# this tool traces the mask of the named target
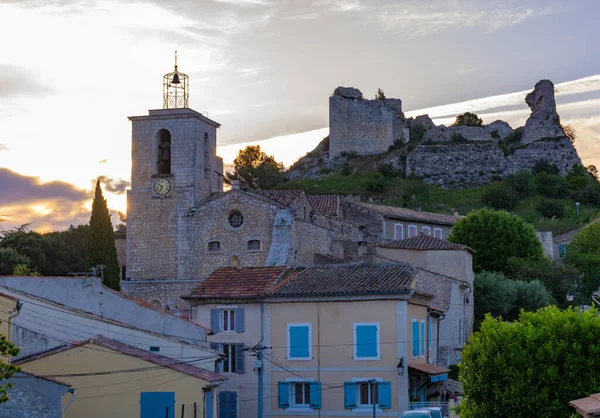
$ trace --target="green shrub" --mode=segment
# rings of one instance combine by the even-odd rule
[[[386,163],[384,164],[379,164],[377,167],[377,172],[379,172],[384,178],[389,179],[393,178],[397,176],[397,173],[392,164]]]
[[[551,219],[552,218],[560,219],[564,217],[565,213],[565,209],[563,203],[549,200],[543,200],[536,205],[536,209],[542,216],[542,217]]]
[[[499,184],[488,188],[481,196],[481,202],[483,205],[492,209],[513,211],[517,207],[518,203],[516,194],[509,188],[503,185]]]
[[[320,175],[321,174],[325,174],[323,175],[330,174],[332,171],[332,169],[327,167],[324,167],[319,170]]]
[[[422,140],[422,138],[426,131],[425,127],[420,123],[415,123],[410,130],[410,142],[415,143],[416,143]]]
[[[365,185],[365,189],[369,192],[376,193],[382,193],[385,191],[387,184],[385,177],[380,173],[376,172],[372,180],[371,180]]]
[[[543,160],[538,160],[535,165],[533,169],[534,174],[545,173],[554,175],[558,175],[560,170],[558,168],[555,164],[552,164],[547,161]]]
[[[507,144],[518,142],[520,142],[523,132],[523,127],[520,127],[515,130],[508,135],[506,137],[503,142]]]
[[[462,114],[457,116],[455,121],[454,126],[482,126],[483,122],[481,118],[480,118],[474,113],[468,112],[466,112]]]
[[[600,206],[600,185],[597,183],[591,183],[586,185],[586,186],[578,195],[579,200],[583,203],[591,204],[593,205]]]
[[[469,143],[470,141],[461,134],[459,133],[454,133],[451,138],[451,141],[455,143]]]
[[[522,197],[526,197],[531,195],[533,191],[533,176],[530,172],[526,171],[520,171],[506,177],[506,182],[508,186],[516,192]]]
[[[345,176],[348,176],[352,174],[352,167],[349,162],[345,162],[341,164],[341,174]]]
[[[544,171],[536,175],[534,179],[535,188],[538,193],[551,198],[564,198],[568,196],[569,192],[569,184],[567,180],[562,177]]]

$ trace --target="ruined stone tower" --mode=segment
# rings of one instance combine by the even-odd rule
[[[181,278],[179,259],[184,246],[180,241],[183,231],[182,219],[193,206],[210,192],[222,190],[223,161],[216,154],[216,140],[218,123],[187,107],[188,103],[187,75],[179,72],[175,61],[175,71],[164,76],[163,109],[149,111],[149,115],[128,117],[132,124],[132,163],[131,188],[128,192],[128,200],[126,248],[127,268],[125,279],[142,280],[160,280]]]

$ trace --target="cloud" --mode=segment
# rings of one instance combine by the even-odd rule
[[[119,179],[116,180],[103,175],[98,177],[98,180],[100,180],[100,183],[103,184],[106,191],[116,194],[121,194],[125,193],[127,189],[131,184],[131,182],[127,180]],[[95,184],[95,181],[92,182]]]
[[[265,6],[271,4],[267,1],[263,0],[213,0],[214,2],[221,3],[229,4],[239,6]]]
[[[9,149],[8,145],[0,143],[0,152],[3,151],[8,151]]]
[[[80,202],[90,198],[89,192],[77,188],[71,184],[60,181],[55,181],[46,183],[42,183],[38,177],[28,176],[22,175],[5,168],[0,168],[0,196],[2,196],[2,201],[21,204],[25,204],[47,199],[59,199],[70,202]]]
[[[28,71],[21,67],[13,65],[4,64],[0,64],[0,97],[8,97],[25,96],[36,97],[45,96],[53,92],[53,90],[35,79]]]

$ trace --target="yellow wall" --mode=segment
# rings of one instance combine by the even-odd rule
[[[7,297],[1,294],[0,295],[0,335],[6,336],[9,342],[11,341],[10,330],[10,323],[9,318],[10,314],[16,310],[16,306],[17,302],[13,299]],[[0,357],[0,362],[6,362],[10,363],[10,358]]]
[[[356,416],[356,412],[344,409],[344,397],[343,382],[350,381],[354,378],[378,378],[392,383],[391,409],[383,411],[399,415],[397,394],[398,378],[396,367],[398,362],[397,347],[395,342],[405,340],[407,336],[402,332],[398,335],[397,324],[397,300],[376,300],[378,301],[335,302],[271,303],[271,342],[273,358],[288,369],[299,370],[300,375],[322,383],[322,404],[321,413],[347,413],[349,417]],[[380,360],[354,360],[354,322],[379,322],[380,330]],[[287,360],[288,333],[287,328],[288,323],[311,323],[312,353],[312,360]],[[295,416],[292,411],[285,412],[278,408],[277,391],[277,382],[296,377],[285,371],[271,371],[271,405],[272,415]]]
[[[175,417],[181,417],[181,405],[185,404],[185,418],[193,418],[194,401],[199,412],[203,411],[203,388],[207,382],[171,369],[159,367],[153,363],[107,349],[90,343],[43,358],[24,363],[23,367],[32,372],[44,375],[95,373],[105,371],[157,367],[151,370],[103,375],[56,377],[71,383],[76,392],[77,398],[68,408],[64,418],[136,418],[140,416],[140,392],[175,392]],[[63,407],[71,398],[71,394],[66,394],[63,398]]]
[[[426,363],[428,360],[427,333],[428,322],[427,311],[427,307],[421,305],[413,304],[409,302],[408,307],[407,323],[406,326],[408,331],[407,342],[408,364],[420,363]],[[426,345],[424,358],[420,355],[415,358],[412,355],[412,322],[413,318],[416,319],[419,324],[419,334],[422,320],[425,324],[425,335],[424,340]]]

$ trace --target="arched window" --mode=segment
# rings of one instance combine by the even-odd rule
[[[216,253],[221,252],[221,242],[217,241],[210,241],[207,246],[208,250],[208,252]]]
[[[238,256],[232,256],[231,261],[231,266],[234,267],[239,267],[241,266],[241,262]]]
[[[210,172],[209,153],[210,149],[209,142],[209,137],[208,133],[204,133],[204,176],[206,180],[210,180]]]
[[[171,135],[169,131],[164,129],[160,129],[157,134],[158,138],[158,174],[171,174]]]
[[[247,241],[247,250],[250,251],[260,251],[261,247],[261,245],[260,240],[254,239]]]

